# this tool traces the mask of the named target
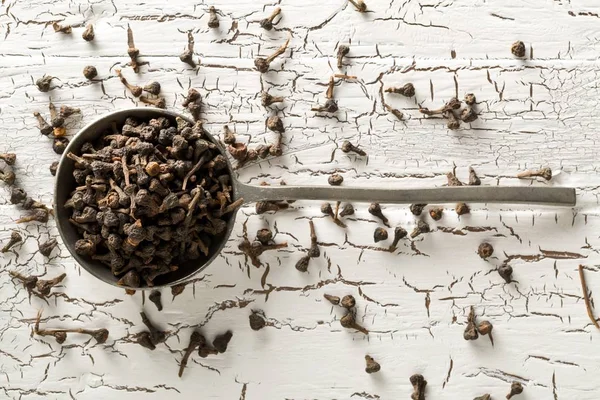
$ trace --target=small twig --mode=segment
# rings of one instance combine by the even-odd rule
[[[589,297],[586,283],[583,269],[583,265],[579,265],[579,274],[583,291],[583,294],[584,300],[589,318],[597,329],[600,329],[600,326],[597,321],[594,317],[592,311]]]

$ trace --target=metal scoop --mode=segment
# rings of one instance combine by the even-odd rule
[[[233,201],[243,197],[245,203],[278,200],[325,200],[355,202],[374,202],[398,204],[425,203],[432,204],[464,202],[469,203],[514,203],[559,206],[574,206],[576,202],[575,188],[532,187],[469,186],[416,189],[361,188],[341,187],[289,186],[274,187],[245,185],[236,180],[230,160],[226,156],[233,189]],[[75,227],[69,222],[70,212],[63,206],[76,185],[72,174],[75,162],[63,155],[57,170],[54,197],[54,207],[57,226],[62,239],[72,256],[91,274],[102,281],[117,286],[118,278],[102,263],[82,257],[75,252],[75,242],[81,238]],[[121,127],[128,116],[143,120],[165,117],[174,121],[177,116],[193,123],[188,117],[173,112],[151,108],[132,108],[109,113],[84,127],[71,141],[65,151],[78,154],[83,144],[89,141],[94,141],[115,123]],[[177,271],[158,277],[153,288],[172,286],[183,282],[204,269],[218,256],[231,234],[235,221],[235,211],[229,218],[226,231],[220,241],[216,241],[210,246],[209,256],[180,264]],[[207,135],[209,140],[218,145],[222,153],[226,154],[221,144],[210,135]]]

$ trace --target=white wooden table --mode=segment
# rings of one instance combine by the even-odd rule
[[[412,390],[408,377],[419,372],[428,380],[427,399],[471,399],[487,392],[502,400],[514,379],[526,387],[519,399],[598,399],[598,333],[586,315],[577,269],[583,263],[592,296],[600,286],[597,158],[599,153],[598,8],[594,0],[420,1],[368,0],[369,13],[361,14],[343,0],[323,1],[308,0],[263,4],[247,0],[196,4],[186,1],[3,1],[0,14],[0,151],[16,152],[18,183],[35,197],[51,204],[53,179],[47,167],[58,158],[47,138],[39,134],[32,112],[47,112],[48,101],[80,107],[83,115],[68,122],[70,134],[103,113],[137,104],[114,75],[120,66],[133,84],[159,80],[170,109],[182,111],[182,95],[194,86],[205,96],[203,117],[210,132],[221,134],[224,123],[235,129],[240,139],[255,145],[275,139],[263,124],[269,113],[260,104],[261,89],[287,97],[279,113],[285,122],[284,156],[240,169],[243,182],[324,185],[334,170],[344,176],[344,185],[430,187],[446,184],[445,174],[456,165],[458,177],[464,181],[472,164],[486,185],[550,185],[578,187],[578,207],[571,209],[472,205],[472,213],[458,218],[450,204],[439,223],[429,220],[434,232],[402,243],[396,254],[376,250],[371,233],[381,223],[367,212],[368,204],[355,204],[357,211],[345,231],[320,214],[318,202],[296,202],[289,211],[257,216],[253,207],[244,208],[224,253],[172,302],[169,289],[163,292],[164,312],[160,312],[139,292],[132,296],[94,279],[74,262],[62,244],[46,260],[37,250],[38,242],[57,234],[54,223],[15,225],[21,212],[9,203],[5,185],[0,188],[0,244],[6,241],[15,227],[27,237],[25,243],[0,257],[0,398],[5,399],[356,399],[408,399]],[[479,119],[457,131],[448,131],[443,120],[422,117],[417,106],[438,107],[453,96],[470,92],[477,94]],[[245,222],[251,237],[262,226],[277,230],[276,241],[288,241],[290,248],[261,256],[268,269],[250,266],[237,248]],[[195,354],[181,379],[177,377],[178,362],[194,328],[211,338],[229,328],[235,333],[227,353],[202,359]],[[339,43],[351,43],[344,71],[359,78],[335,87],[340,110],[335,117],[316,116],[309,108],[323,101],[327,80],[336,70],[335,49]],[[111,335],[104,346],[72,334],[61,347],[52,338],[30,337],[34,316],[42,307],[45,327],[107,327]],[[7,275],[9,270],[52,277],[66,271],[68,277],[47,304],[32,297]],[[341,312],[322,299],[324,293],[356,296],[359,321],[372,332],[368,337],[340,327]],[[142,309],[172,336],[153,352],[129,341],[143,329],[139,314]],[[461,338],[470,305],[494,324],[495,348],[486,337],[470,343]],[[307,219],[314,219],[322,254],[303,275],[293,267],[310,242]],[[263,76],[254,70],[253,58],[269,54],[284,42],[290,30],[293,35],[288,53]],[[385,94],[385,101],[406,115],[401,122],[383,108],[381,88],[408,83],[416,85],[415,99]],[[126,67],[126,25],[131,25],[144,65],[139,76]],[[82,27],[67,35],[52,32],[51,21],[78,24],[93,22],[97,38],[90,43],[81,40]],[[392,225],[412,229],[416,219],[405,206],[382,206]],[[193,30],[201,66],[195,70],[179,61],[188,30]],[[514,180],[516,172],[547,165],[556,173],[551,183]],[[252,332],[247,321],[252,309],[265,311],[271,326]],[[257,23],[279,5],[283,10],[281,22],[269,33]],[[366,160],[338,151],[344,138],[360,145],[369,155]],[[507,285],[494,270],[509,258],[516,282]],[[39,93],[33,82],[44,74],[56,76],[51,93]],[[486,263],[475,252],[481,241],[490,241],[497,251]],[[527,43],[527,59],[513,59],[509,48],[516,39]],[[383,366],[379,374],[365,374],[364,355],[371,355]],[[207,27],[209,5],[219,9],[221,27],[214,31]],[[102,82],[90,83],[81,74],[85,65],[96,65]]]

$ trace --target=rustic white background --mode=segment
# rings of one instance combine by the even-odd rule
[[[598,167],[600,11],[595,0],[457,0],[423,1],[367,0],[370,13],[360,14],[343,0],[259,2],[249,0],[204,2],[149,0],[29,1],[3,0],[0,15],[0,151],[16,151],[18,183],[33,196],[51,204],[53,179],[47,167],[59,157],[51,151],[51,141],[39,134],[32,113],[37,110],[47,115],[47,101],[81,107],[83,116],[69,121],[69,134],[106,112],[137,104],[114,75],[119,66],[134,84],[158,79],[171,110],[182,110],[181,101],[190,86],[205,95],[203,117],[212,133],[220,134],[224,123],[237,130],[238,138],[255,145],[275,139],[263,126],[268,113],[260,104],[260,89],[287,96],[278,113],[285,122],[284,156],[241,169],[242,181],[326,185],[330,172],[343,174],[347,186],[428,187],[445,184],[445,174],[456,165],[458,176],[464,181],[472,164],[486,185],[549,185],[578,187],[578,206],[573,209],[472,205],[472,213],[459,218],[450,207],[431,233],[403,243],[395,254],[378,251],[371,234],[379,224],[361,203],[345,231],[320,214],[318,203],[298,202],[288,211],[257,217],[252,206],[242,209],[233,235],[224,253],[173,301],[169,290],[164,290],[162,314],[138,292],[134,297],[94,279],[74,262],[62,245],[46,260],[37,250],[38,241],[57,234],[54,223],[15,225],[20,212],[8,202],[8,190],[0,188],[0,244],[17,228],[27,237],[26,243],[3,255],[0,264],[0,399],[160,399],[183,398],[222,399],[410,399],[409,375],[420,372],[428,380],[427,399],[470,399],[488,392],[496,399],[504,398],[513,379],[524,383],[523,399],[598,399],[598,333],[586,315],[577,268],[584,263],[592,299],[600,286],[599,187]],[[476,93],[480,119],[456,131],[448,131],[442,121],[421,117],[416,103],[435,108],[453,96],[469,92]],[[234,333],[228,352],[202,360],[195,354],[182,379],[177,377],[178,364],[193,329],[200,329],[209,338],[230,328]],[[244,221],[251,237],[262,226],[277,230],[276,241],[288,241],[290,248],[261,256],[268,268],[253,268],[237,249]],[[341,110],[333,117],[317,117],[309,108],[322,101],[328,77],[336,71],[335,48],[340,43],[351,43],[344,70],[359,78],[335,87]],[[44,308],[44,327],[108,327],[110,338],[103,346],[72,334],[62,347],[51,338],[29,337],[38,309]],[[68,277],[46,305],[8,277],[9,270],[52,277],[66,271]],[[359,321],[372,332],[368,337],[340,327],[341,312],[322,299],[324,293],[357,297]],[[133,334],[143,330],[139,314],[143,308],[161,328],[171,331],[168,341],[152,352],[131,342]],[[495,348],[486,337],[471,343],[461,338],[470,305],[494,324]],[[311,262],[307,275],[296,272],[294,265],[309,244],[308,219],[314,219],[323,256]],[[386,94],[385,101],[406,114],[402,123],[383,109],[381,88],[413,82],[418,94],[412,99]],[[271,72],[261,75],[252,66],[256,55],[267,55],[284,42],[289,30],[294,35],[285,58],[273,63]],[[139,76],[126,67],[126,25],[131,25],[144,65]],[[75,24],[95,23],[96,39],[90,43],[81,40],[82,27],[68,35],[53,33],[51,21]],[[555,173],[552,183],[521,181],[511,178],[520,170],[550,165]],[[195,70],[179,61],[188,30],[193,30],[201,66]],[[411,230],[416,221],[405,206],[383,206],[392,223]],[[247,323],[252,309],[264,310],[272,326],[254,333]],[[263,31],[257,23],[279,4],[283,19],[272,32]],[[367,160],[337,151],[343,139],[352,139],[369,153]],[[494,269],[509,258],[516,282],[506,285]],[[492,243],[497,251],[488,263],[476,256],[477,245],[484,240]],[[56,76],[51,93],[39,93],[33,82],[44,74]],[[517,60],[510,55],[510,45],[517,39],[527,44],[527,59]],[[364,354],[370,354],[383,366],[380,374],[365,374]],[[219,9],[221,27],[214,31],[207,27],[209,5]],[[100,82],[89,83],[80,72],[86,64],[98,67]]]

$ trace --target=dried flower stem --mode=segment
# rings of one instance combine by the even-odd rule
[[[588,316],[596,328],[600,330],[600,325],[593,315],[589,296],[588,292],[584,273],[583,269],[583,265],[579,265],[579,274],[582,287],[584,300]]]

